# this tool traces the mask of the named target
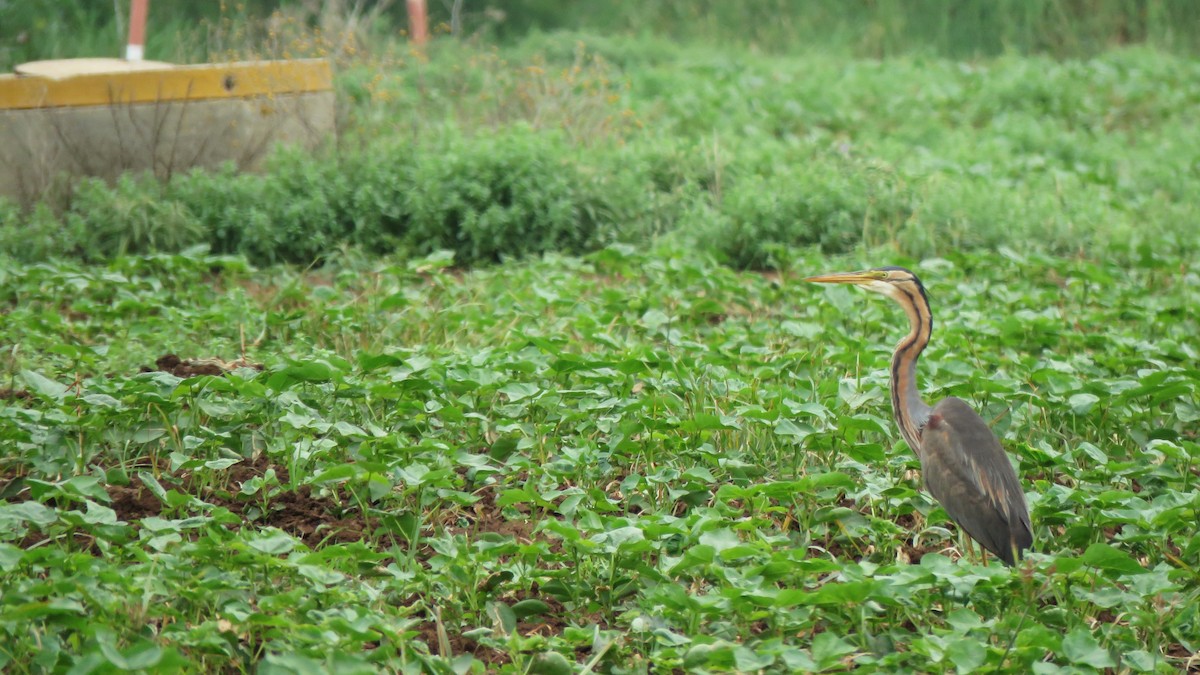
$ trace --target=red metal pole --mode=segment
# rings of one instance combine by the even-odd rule
[[[144,56],[145,30],[148,0],[131,0],[129,34],[125,54],[126,61],[141,61]]]
[[[428,39],[428,34],[426,4],[426,0],[407,0],[407,8],[409,19],[411,40],[418,46],[424,46]]]

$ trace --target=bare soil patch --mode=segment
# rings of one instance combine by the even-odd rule
[[[262,371],[263,365],[246,361],[243,357],[229,362],[215,357],[195,359],[184,359],[173,353],[167,353],[156,360],[154,368],[143,367],[142,372],[149,372],[158,371],[167,372],[181,378],[186,378],[206,375],[215,376],[220,376],[239,367],[247,367]]]
[[[15,400],[27,400],[33,398],[32,394],[27,390],[4,387],[0,389],[0,400],[8,401]]]

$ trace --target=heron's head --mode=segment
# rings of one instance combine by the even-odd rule
[[[863,271],[834,273],[809,277],[803,281],[818,283],[852,284],[890,297],[900,302],[912,303],[916,296],[925,297],[925,290],[918,277],[908,269],[894,266],[887,266]]]

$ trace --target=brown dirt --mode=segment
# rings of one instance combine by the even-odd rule
[[[26,390],[9,388],[5,387],[6,388],[0,388],[0,400],[8,400],[31,399],[33,398],[32,394]]]
[[[283,490],[270,497],[267,503],[267,513],[257,516],[256,523],[276,527],[298,538],[312,549],[326,543],[345,543],[363,540],[371,536],[379,526],[377,519],[364,518],[357,514],[347,517],[339,503],[352,503],[349,493],[340,492],[337,499],[329,496],[315,496],[311,485],[302,485],[296,491]],[[289,473],[286,467],[272,465],[268,457],[260,456],[254,460],[237,464],[228,470],[228,490],[200,489],[193,487],[191,475],[173,476],[164,470],[160,477],[169,486],[173,484],[182,491],[192,493],[210,504],[223,507],[240,516],[250,517],[263,505],[260,499],[241,499],[235,494],[240,484],[262,475],[269,469],[274,469],[279,483],[285,486],[289,481]],[[120,520],[135,523],[142,518],[161,515],[163,503],[139,482],[131,485],[105,485],[111,501],[109,505]],[[44,541],[46,536],[32,531],[21,544],[24,549]]]
[[[429,530],[445,531],[455,535],[464,535],[470,539],[485,532],[510,536],[523,545],[538,540],[546,542],[551,553],[560,553],[562,549],[562,539],[534,533],[538,520],[534,518],[528,504],[516,504],[510,507],[523,517],[515,519],[508,519],[496,502],[500,492],[508,486],[493,483],[480,486],[472,492],[480,499],[469,506],[440,512],[431,520]],[[529,476],[518,473],[512,480],[512,484],[521,484]],[[458,473],[465,478],[466,468],[459,468]],[[555,517],[548,513],[541,517]]]
[[[924,555],[935,550],[935,547],[926,547],[916,548],[907,543],[901,543],[901,549],[903,556],[907,559],[910,564],[919,564]]]
[[[417,626],[418,638],[426,644],[430,653],[451,657],[465,653],[469,653],[476,658],[490,666],[505,665],[511,663],[511,659],[506,653],[482,646],[475,642],[459,634],[447,630],[447,642],[450,654],[442,654],[440,643],[438,639],[436,622],[430,621]]]
[[[227,362],[218,358],[196,359],[183,359],[174,353],[169,353],[157,358],[154,368],[143,367],[141,372],[148,372],[159,371],[171,373],[177,377],[186,378],[206,375],[219,376],[231,371],[238,367],[247,367],[262,371],[264,365],[249,362],[244,359],[238,359]]]
[[[355,517],[346,517],[339,503],[352,503],[349,493],[342,490],[334,497],[314,496],[312,485],[301,485],[295,491],[283,490],[268,499],[266,513],[261,515],[259,522],[264,525],[274,526],[298,538],[312,549],[324,543],[345,543],[359,541],[369,537],[379,525],[377,519],[360,517],[356,512]],[[274,469],[278,482],[284,486],[291,480],[287,467],[273,465],[266,456],[260,455],[252,461],[239,463],[229,468],[228,484],[231,492],[236,490],[241,484],[265,474],[268,469]],[[257,499],[245,500],[224,491],[212,491],[201,497],[209,503],[226,508],[237,515],[250,516],[252,511],[261,508],[262,502]]]
[[[110,507],[116,512],[118,519],[128,522],[133,522],[142,518],[160,515],[163,505],[157,498],[141,485],[133,486],[107,485],[106,489],[112,501]]]
[[[1165,653],[1167,656],[1178,660],[1181,668],[1181,672],[1192,673],[1200,673],[1200,654],[1191,652],[1179,643],[1173,643],[1165,648]]]
[[[277,527],[314,548],[326,543],[347,543],[371,538],[380,526],[378,519],[369,517],[345,506],[354,503],[351,493],[341,488],[334,494],[321,494],[308,485],[301,485],[294,490],[281,488],[267,500],[265,513],[260,512],[264,505],[260,498],[244,499],[238,493],[241,484],[264,475],[269,470],[273,470],[280,487],[291,482],[288,467],[273,464],[268,456],[261,455],[230,467],[220,486],[196,486],[190,473],[171,474],[164,460],[158,464],[156,473],[165,486],[194,495],[209,504],[226,508],[234,514],[254,519],[257,524]],[[483,533],[494,533],[512,537],[522,545],[537,540],[545,541],[552,554],[562,552],[562,541],[556,537],[535,534],[536,520],[531,517],[507,518],[495,502],[502,486],[485,485],[475,492],[482,498],[468,507],[440,512],[426,528],[426,533],[442,531],[474,538]],[[162,515],[163,503],[138,481],[130,485],[106,485],[111,507],[121,521],[135,523],[143,518]],[[0,488],[18,477],[14,476],[0,476]],[[46,538],[31,532],[29,544],[38,543]],[[516,505],[515,510],[526,516],[530,515],[527,505]],[[422,550],[420,557],[431,555],[432,550]],[[393,539],[390,544],[403,545],[399,540]]]
[[[212,363],[196,364],[190,360],[184,361],[174,354],[167,354],[156,360],[156,370],[168,372],[178,377],[190,377],[204,375],[222,375],[225,371],[217,365]]]

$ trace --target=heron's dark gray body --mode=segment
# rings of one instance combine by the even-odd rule
[[[980,416],[961,399],[949,397],[937,404],[921,435],[920,458],[926,486],[951,517],[973,538],[1008,565],[1013,565],[1020,552],[1033,544],[1032,530],[1022,489],[1015,473],[997,438]]]
[[[932,333],[932,316],[924,287],[912,271],[897,267],[884,267],[860,272],[823,275],[806,279],[813,282],[854,284],[890,297],[902,306],[910,320],[910,332],[896,347],[891,366],[892,400],[894,415],[902,434],[919,457],[926,487],[951,517],[970,536],[1008,565],[1013,565],[1024,550],[1032,547],[1032,528],[1021,485],[998,439],[979,415],[960,399],[949,396],[931,409],[920,397],[916,383],[916,364]]]

